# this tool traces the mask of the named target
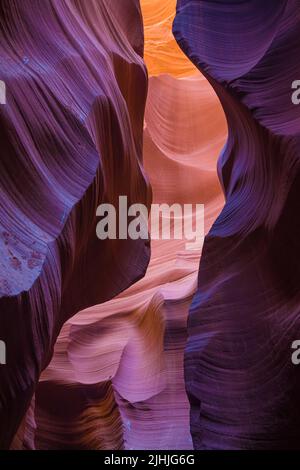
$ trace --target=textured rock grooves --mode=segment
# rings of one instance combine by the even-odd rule
[[[178,48],[170,30],[174,16],[175,0],[97,0],[1,0],[0,74],[7,85],[7,105],[0,107],[1,170],[0,175],[0,288],[1,340],[7,341],[7,367],[0,367],[0,447],[19,449],[188,449],[236,449],[299,448],[300,393],[299,371],[291,363],[291,342],[300,337],[299,258],[300,223],[298,219],[300,170],[300,109],[291,102],[291,83],[300,77],[299,46],[300,21],[298,0],[178,0],[173,33],[189,60]],[[100,242],[95,235],[95,211],[101,201],[115,202],[119,195],[128,195],[130,202],[151,203],[151,191],[142,167],[142,151],[155,202],[204,203],[206,207],[206,235],[197,284],[199,253],[187,252],[183,241],[153,241],[149,271],[149,245],[138,241]],[[148,82],[143,56],[143,28],[140,5],[145,19],[145,57],[149,72],[149,94],[145,113]],[[219,181],[214,167],[225,141],[227,129],[222,107],[226,114],[229,136],[218,162]],[[185,346],[185,378],[182,356]]]
[[[299,448],[300,405],[299,398],[299,370],[291,364],[291,343],[300,336],[299,257],[300,245],[299,200],[300,164],[300,110],[291,103],[291,83],[300,76],[299,45],[300,22],[298,2],[293,0],[281,1],[201,1],[179,0],[173,31],[180,46],[197,67],[203,72],[218,94],[226,115],[229,131],[228,142],[219,160],[219,175],[225,192],[226,204],[206,238],[201,260],[198,287],[189,315],[188,342],[185,353],[185,378],[191,406],[191,429],[195,449],[262,449]]]
[[[64,322],[81,309],[110,299],[144,275],[149,259],[149,246],[143,241],[100,242],[95,235],[95,208],[103,201],[113,202],[119,194],[128,195],[129,204],[136,202],[150,203],[151,193],[141,168],[143,122],[147,85],[147,75],[143,60],[143,29],[139,2],[134,0],[111,1],[79,0],[54,1],[30,0],[2,0],[0,6],[0,31],[1,79],[7,83],[7,105],[0,108],[1,171],[0,239],[1,261],[0,293],[1,339],[6,341],[8,366],[0,368],[0,446],[5,449],[9,446],[29,404],[40,374],[51,358],[53,345]],[[26,430],[28,443],[32,437],[33,403],[27,414]],[[107,387],[104,393],[109,396],[111,388]]]
[[[147,261],[148,249],[142,245],[100,246],[98,239],[91,248],[92,261],[82,254],[82,262],[78,258],[88,240],[92,243],[95,227],[93,217],[105,180],[106,199],[131,192],[131,199],[147,200],[146,188],[139,166],[141,148],[146,80],[141,59],[143,45],[140,13],[134,1],[115,0],[95,2],[84,0],[80,3],[56,2],[49,9],[64,30],[60,44],[67,42],[65,55],[69,58],[58,71],[68,75],[62,82],[70,81],[80,99],[80,107],[75,101],[73,116],[90,149],[90,155],[79,153],[77,167],[72,153],[66,169],[54,164],[61,174],[63,192],[78,186],[84,193],[83,179],[85,166],[101,162],[97,184],[88,189],[94,197],[85,196],[80,210],[66,220],[65,237],[51,246],[59,267],[61,257],[63,272],[59,278],[54,272],[53,278],[65,283],[63,305],[72,298],[72,307],[56,310],[57,328],[43,348],[49,360],[52,352],[48,345],[55,341],[60,326],[64,322],[56,342],[50,364],[43,370],[33,398],[11,445],[15,449],[192,449],[189,420],[189,405],[185,390],[183,362],[187,315],[196,286],[200,252],[186,252],[184,240],[151,241],[151,260],[146,276],[116,297],[117,286],[120,291],[143,273]],[[149,90],[144,125],[144,165],[153,189],[153,200],[158,203],[206,203],[205,229],[208,233],[224,202],[216,170],[216,161],[227,136],[226,121],[220,104],[211,86],[179,48],[172,34],[172,24],[175,13],[176,0],[141,0],[145,29],[145,58],[149,73]],[[102,100],[112,95],[104,118],[101,106],[93,104],[93,113],[89,109],[100,93]],[[24,361],[39,350],[40,333],[27,353],[24,345]],[[48,277],[40,290],[30,298],[34,304],[47,293]],[[82,123],[76,117],[85,105],[91,115]],[[82,28],[86,33],[85,41],[91,41],[96,47],[86,47],[78,35]],[[66,131],[60,120],[55,132],[64,137]],[[42,355],[35,376],[48,362]],[[33,59],[23,65],[21,56],[19,68],[25,73]],[[66,91],[64,87],[55,104],[65,100]],[[82,49],[72,52],[77,39],[81,41]],[[47,158],[47,171],[53,171],[49,161],[52,153]],[[42,309],[40,322],[48,318]],[[25,408],[25,402],[18,414],[18,420]],[[52,93],[58,93],[57,86],[53,86]],[[64,208],[60,207],[58,215],[64,214]],[[71,251],[68,240],[74,240]],[[91,182],[95,174],[90,169]],[[53,191],[51,183],[47,196]],[[35,17],[34,24],[42,24]],[[47,56],[52,57],[48,45]],[[22,56],[30,54],[22,49]],[[66,143],[74,141],[70,135]],[[59,174],[54,179],[59,183]]]

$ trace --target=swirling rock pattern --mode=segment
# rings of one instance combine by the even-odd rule
[[[184,240],[152,240],[151,259],[146,277],[110,301],[81,310],[64,324],[58,337],[51,362],[42,374],[30,407],[12,443],[12,449],[189,449],[193,446],[190,432],[188,399],[185,391],[183,355],[187,337],[186,325],[188,310],[195,292],[200,252],[186,252]],[[157,203],[204,203],[206,215],[205,228],[207,233],[223,206],[224,201],[216,170],[216,159],[224,144],[227,133],[226,121],[218,99],[207,81],[181,51],[171,33],[171,27],[175,12],[176,0],[169,0],[165,2],[142,0],[141,4],[145,27],[145,57],[150,77],[144,125],[144,167],[153,189],[153,201]],[[132,37],[136,39],[134,17],[125,23],[131,26]],[[124,70],[120,70],[118,77],[125,91]],[[133,94],[131,101],[141,99]]]
[[[0,447],[7,448],[18,428],[27,437],[22,440],[18,435],[14,441],[32,448],[33,442],[35,407],[40,407],[45,387],[37,394],[24,422],[20,425],[23,416],[30,403],[40,374],[50,361],[57,336],[64,322],[80,310],[112,298],[144,275],[149,259],[149,245],[144,241],[118,241],[100,242],[96,237],[96,208],[102,201],[115,202],[120,194],[128,196],[129,204],[136,202],[150,203],[151,193],[142,168],[142,141],[144,112],[147,89],[147,75],[143,59],[143,28],[138,0],[88,0],[3,0],[0,4],[0,34],[1,78],[7,87],[7,104],[0,109],[2,155],[1,159],[0,252],[0,286],[1,338],[7,345],[7,367],[0,367]],[[92,400],[96,407],[98,398],[112,391],[107,387],[97,391]],[[106,412],[105,407],[99,414],[101,418]]]
[[[176,17],[173,28],[176,39],[185,53],[203,73],[215,89],[226,114],[229,131],[227,144],[219,159],[218,168],[227,203],[206,237],[201,260],[197,291],[189,314],[188,341],[185,353],[185,373],[187,389],[191,405],[191,429],[195,449],[263,449],[300,448],[299,370],[291,364],[291,343],[300,336],[299,257],[300,226],[298,220],[300,164],[300,110],[291,103],[291,83],[300,76],[299,45],[300,22],[298,2],[294,0],[270,1],[234,1],[178,0]]]

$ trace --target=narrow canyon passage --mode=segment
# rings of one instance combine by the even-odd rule
[[[189,415],[190,408],[185,389],[183,360],[187,336],[187,316],[196,287],[201,251],[186,250],[186,240],[151,240],[151,260],[145,277],[112,300],[80,311],[65,323],[55,344],[53,358],[42,374],[30,407],[12,444],[11,448],[67,449],[192,449]],[[141,6],[144,24],[145,42],[144,56],[149,76],[149,85],[144,124],[143,166],[152,186],[154,204],[205,204],[205,233],[207,233],[223,206],[224,201],[216,170],[217,159],[227,137],[227,126],[221,106],[211,86],[181,51],[171,33],[176,6],[176,0],[141,0]],[[93,16],[88,11],[88,22],[94,22]]]
[[[0,0],[0,140],[0,449],[95,450],[244,450],[298,449],[300,419],[299,392],[300,296],[299,239],[300,117],[299,0],[76,0]]]

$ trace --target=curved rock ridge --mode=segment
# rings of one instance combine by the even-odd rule
[[[0,367],[0,448],[8,448],[32,397],[40,374],[50,361],[57,336],[64,322],[80,310],[112,298],[144,275],[150,256],[148,242],[126,240],[102,242],[96,238],[96,208],[102,201],[115,203],[119,195],[127,195],[129,204],[136,202],[150,204],[151,192],[142,167],[143,120],[147,90],[147,74],[143,59],[143,28],[139,2],[135,0],[63,0],[2,0],[0,7],[0,54],[1,58],[0,79],[6,83],[7,104],[0,107],[1,159],[0,182],[0,312],[1,316],[0,337],[7,344],[7,365]],[[26,427],[28,442],[32,442],[33,428],[27,421]],[[111,395],[111,387],[96,393]],[[27,415],[34,422],[32,405]],[[39,404],[40,395],[35,398]]]
[[[298,2],[293,0],[271,1],[204,1],[178,0],[176,18],[173,25],[174,34],[183,51],[204,74],[216,91],[226,115],[229,132],[228,141],[219,158],[218,169],[226,200],[225,206],[206,237],[201,259],[197,290],[190,309],[188,325],[188,341],[185,352],[185,380],[191,407],[191,431],[195,449],[265,449],[300,448],[299,370],[291,362],[291,343],[300,337],[299,256],[300,225],[298,219],[300,167],[300,108],[292,104],[292,82],[300,77],[299,44],[300,22]]]
[[[190,433],[188,398],[185,391],[183,355],[187,337],[187,315],[196,287],[200,251],[186,251],[185,240],[151,240],[151,260],[145,277],[115,298],[105,303],[92,306],[79,312],[65,323],[57,340],[51,362],[42,375],[30,408],[13,442],[12,448],[56,449],[191,449],[193,445]],[[171,34],[171,26],[175,13],[176,2],[157,2],[142,0],[141,4],[145,25],[145,57],[150,76],[144,127],[144,167],[153,189],[153,203],[205,204],[205,229],[207,233],[223,206],[224,200],[216,169],[216,160],[224,144],[227,134],[226,121],[220,103],[208,82],[183,54]],[[172,46],[162,46],[166,37],[172,42]]]

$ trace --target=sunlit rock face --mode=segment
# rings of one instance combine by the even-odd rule
[[[42,374],[35,396],[14,440],[13,448],[58,449],[191,449],[193,445],[190,430],[190,405],[185,391],[184,370],[184,349],[187,339],[187,315],[196,288],[200,251],[186,251],[185,240],[151,240],[151,261],[145,277],[109,302],[96,302],[87,309],[83,309],[65,323],[56,342],[51,363]],[[227,128],[223,110],[211,86],[178,47],[171,31],[176,5],[175,0],[162,2],[142,0],[141,7],[145,28],[145,59],[149,74],[149,89],[144,124],[143,165],[153,190],[153,203],[205,204],[205,232],[207,233],[223,207],[224,200],[216,169],[217,158],[226,140]],[[130,28],[135,51],[141,51],[134,10],[125,22]],[[134,255],[122,271],[126,276],[138,261]],[[127,90],[124,80],[129,76],[119,68],[118,81],[123,83],[123,93]],[[140,104],[141,95],[139,90],[128,102]],[[112,282],[115,278],[103,268],[100,272]],[[124,12],[119,18],[128,17]],[[95,282],[98,275],[94,270]]]
[[[159,0],[140,0],[143,15],[145,36],[145,47],[144,54],[147,67],[150,76],[158,76],[162,74],[167,74],[176,77],[188,77],[195,74],[199,75],[196,68],[188,58],[182,53],[175,40],[172,31],[172,26],[174,19],[176,7],[176,0],[164,0],[163,2]]]
[[[142,168],[142,141],[144,112],[147,89],[147,74],[143,59],[143,28],[139,2],[132,0],[112,1],[76,0],[71,1],[3,0],[0,6],[1,35],[0,46],[1,64],[0,79],[6,83],[7,104],[0,107],[1,158],[0,251],[0,306],[1,320],[0,333],[7,346],[7,365],[0,368],[0,448],[7,448],[20,425],[20,432],[14,441],[16,447],[35,447],[35,431],[44,415],[37,418],[35,409],[40,407],[44,389],[38,392],[21,427],[20,422],[29,405],[40,374],[51,359],[53,346],[63,323],[81,309],[111,299],[144,275],[149,259],[149,243],[141,240],[102,242],[96,238],[96,208],[102,201],[115,202],[120,194],[128,196],[129,203],[140,202],[150,205],[151,193]],[[46,400],[58,408],[50,386]],[[68,399],[77,407],[77,398],[70,395]]]
[[[198,288],[189,313],[188,340],[185,352],[185,373],[187,389],[191,405],[191,429],[194,445],[198,449],[276,449],[300,447],[299,370],[291,363],[291,344],[300,334],[299,312],[300,306],[299,290],[300,272],[299,268],[300,228],[298,214],[299,203],[300,153],[300,112],[291,99],[291,83],[300,77],[299,46],[300,19],[298,1],[204,1],[178,0],[177,14],[173,29],[176,39],[187,56],[203,72],[218,94],[227,118],[230,136],[218,162],[219,176],[227,199],[224,208],[206,237],[200,267]]]

